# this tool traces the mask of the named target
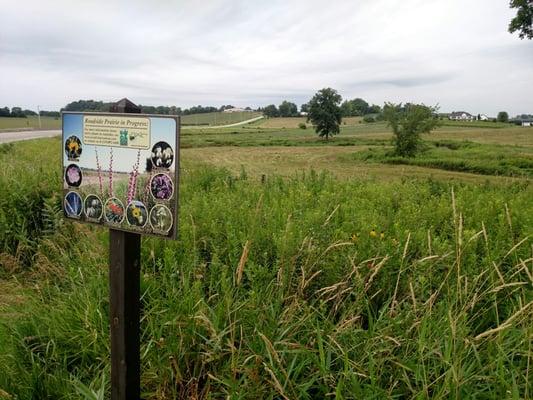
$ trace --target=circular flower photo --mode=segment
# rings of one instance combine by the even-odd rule
[[[102,217],[103,211],[103,206],[102,202],[98,196],[90,194],[86,197],[84,204],[85,214],[89,219],[98,220]]]
[[[80,216],[82,211],[82,200],[78,193],[72,191],[67,193],[65,197],[64,204],[64,209],[67,216],[76,218]]]
[[[151,157],[153,167],[162,168],[170,168],[173,162],[174,158],[174,153],[172,148],[167,142],[161,141],[155,144],[152,148],[152,152]]]
[[[141,227],[145,226],[148,220],[148,213],[146,208],[144,204],[139,201],[134,200],[128,204],[126,211],[126,215],[127,221],[130,225],[135,226]]]
[[[65,173],[65,180],[69,186],[75,187],[79,187],[82,181],[82,172],[80,168],[75,164],[71,164],[66,168]]]
[[[152,177],[150,184],[150,188],[152,196],[156,199],[163,200],[167,200],[171,198],[173,194],[173,184],[170,176],[160,173],[162,174],[157,174]]]
[[[65,143],[65,151],[67,156],[69,160],[78,160],[82,152],[82,148],[80,139],[77,136],[73,135],[69,137],[68,137]]]
[[[169,208],[161,204],[157,204],[151,209],[150,214],[150,224],[154,232],[158,232],[167,233],[171,228],[173,223],[173,219],[172,214]]]
[[[124,217],[124,207],[122,202],[118,199],[113,197],[107,200],[104,208],[105,214],[105,219],[110,223],[119,224],[123,221]]]

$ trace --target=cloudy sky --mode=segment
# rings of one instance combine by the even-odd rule
[[[506,31],[514,12],[505,0],[239,0],[76,1],[26,0],[23,7],[13,0],[0,0],[0,106],[21,106],[25,108],[58,109],[74,99],[116,100],[125,96],[140,104],[189,106],[230,104],[256,107],[288,100],[301,104],[309,99],[319,88],[334,87],[345,98],[361,97],[372,103],[411,101],[440,106],[441,111],[463,110],[495,116],[499,110],[507,110],[510,114],[533,113],[533,41],[522,40]]]

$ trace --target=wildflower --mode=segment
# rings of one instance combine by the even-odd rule
[[[351,240],[351,241],[355,243],[356,241],[357,243],[358,237],[355,233],[353,235],[352,233]]]
[[[385,234],[386,233],[382,232],[380,234],[380,238],[382,241],[385,237]]]
[[[376,231],[374,229],[370,231],[370,234],[369,232],[370,237],[376,238],[378,236]]]

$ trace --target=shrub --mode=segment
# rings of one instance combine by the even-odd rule
[[[306,129],[307,127],[307,125],[306,124],[302,122],[303,123],[299,123],[298,126],[300,129]]]

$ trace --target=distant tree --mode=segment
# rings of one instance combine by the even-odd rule
[[[510,8],[517,8],[517,14],[511,21],[508,28],[509,32],[512,33],[518,31],[520,39],[525,39],[523,38],[532,39],[533,37],[533,28],[532,24],[533,18],[533,1],[529,0],[510,0]]]
[[[279,109],[279,115],[282,117],[290,117],[297,116],[298,112],[297,105],[291,102],[285,101],[283,101],[279,106],[278,111]]]
[[[367,111],[369,115],[370,114],[379,114],[381,111],[381,107],[378,105],[373,105],[369,107]]]
[[[10,109],[7,107],[2,107],[4,108],[0,108],[0,117],[10,117]]]
[[[251,107],[248,106],[244,108],[246,109],[244,110],[248,111],[252,111]]]
[[[51,117],[58,118],[60,117],[60,112],[58,111],[52,111],[40,110],[39,113],[39,115],[47,117]]]
[[[67,104],[62,110],[69,111],[90,111],[105,112],[109,111],[111,103],[105,103],[101,101],[87,100],[79,100]]]
[[[364,100],[360,98],[349,100],[344,101],[341,106],[342,113],[344,117],[355,116],[362,116],[372,112],[370,107],[368,103]]]
[[[11,117],[26,118],[26,115],[25,115],[20,107],[12,107],[11,112]]]
[[[307,103],[303,103],[305,104],[302,104],[300,108],[300,112],[307,113],[309,110],[309,105]]]
[[[394,136],[395,154],[404,157],[413,157],[420,150],[421,140],[420,135],[423,133],[430,133],[439,123],[438,118],[435,118],[436,107],[429,107],[422,104],[401,104],[386,103],[383,109],[383,114],[385,119],[389,124],[393,131]]]
[[[331,88],[325,88],[320,90],[319,90],[309,102],[308,121],[312,122],[318,135],[323,138],[325,136],[327,141],[330,135],[337,135],[340,131],[340,125],[342,118],[342,112],[340,106],[342,98],[337,91]]]
[[[481,120],[481,116],[478,112],[477,119],[478,121]]]
[[[507,112],[504,111],[500,111],[497,115],[497,121],[500,122],[507,122],[509,121],[509,117]]]
[[[264,115],[268,117],[277,117],[279,116],[279,112],[276,106],[272,104],[267,106],[263,109],[263,111]]]
[[[36,116],[37,114],[36,112],[31,110],[26,109],[22,111],[24,115],[29,116]]]
[[[363,122],[368,123],[372,123],[376,121],[375,118],[370,115],[367,115],[363,117]]]

